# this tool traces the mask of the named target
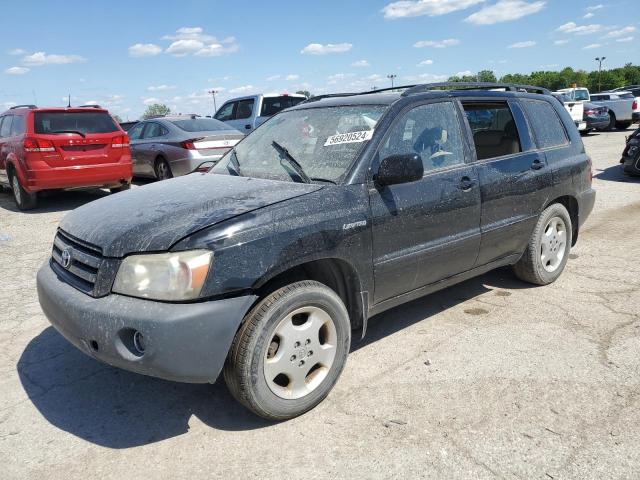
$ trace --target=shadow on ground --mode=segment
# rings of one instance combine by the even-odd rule
[[[221,379],[214,385],[198,385],[174,383],[123,371],[100,363],[80,352],[49,326],[27,345],[17,365],[17,370],[22,384],[31,401],[45,418],[56,427],[95,444],[116,449],[128,448],[152,443],[184,434],[189,431],[189,420],[194,415],[210,427],[223,430],[238,431],[268,427],[272,424],[248,412],[232,398]],[[367,336],[360,342],[355,334],[352,351],[363,348],[413,324],[423,321],[427,323],[433,315],[493,289],[526,288],[526,284],[518,281],[509,271],[501,269],[386,312],[371,319]]]
[[[620,182],[629,183],[640,183],[640,177],[635,177],[624,174],[622,166],[619,164],[617,164],[606,168],[607,169],[602,170],[596,170],[594,177],[599,180]]]
[[[25,214],[38,214],[72,210],[85,204],[103,197],[109,195],[109,191],[96,189],[95,190],[77,191],[57,191],[45,192],[38,195],[38,202],[36,208],[22,212],[16,207],[12,194],[9,190],[4,190],[0,195],[0,208],[14,212],[19,212]]]

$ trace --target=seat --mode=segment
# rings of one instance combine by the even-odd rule
[[[479,160],[493,158],[517,153],[521,150],[515,129],[515,123],[512,131],[515,136],[515,138],[508,134],[507,129],[503,130],[483,130],[479,131],[474,134],[474,140],[477,156]]]

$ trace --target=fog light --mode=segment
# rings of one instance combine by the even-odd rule
[[[144,338],[143,334],[139,331],[135,330],[133,337],[133,343],[134,347],[139,354],[144,354],[145,348]]]

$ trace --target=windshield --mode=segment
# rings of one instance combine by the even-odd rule
[[[343,106],[289,111],[277,115],[250,134],[231,151],[212,169],[210,173],[216,173],[288,181],[306,181],[305,176],[312,181],[338,183],[347,172],[362,147],[371,139],[377,122],[388,106]]]
[[[207,118],[189,118],[182,120],[171,120],[170,122],[184,131],[191,132],[215,131],[232,130],[230,126],[218,120]]]
[[[589,95],[588,90],[580,89],[578,89],[574,91],[574,96],[575,100],[580,101],[588,101],[589,99]]]
[[[119,131],[119,128],[109,114],[105,112],[36,112],[34,115],[34,132],[38,134],[50,134],[76,132],[84,134],[110,133]]]

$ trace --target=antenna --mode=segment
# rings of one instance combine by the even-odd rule
[[[71,96],[69,92],[68,97],[68,104],[67,108],[71,108]]]

